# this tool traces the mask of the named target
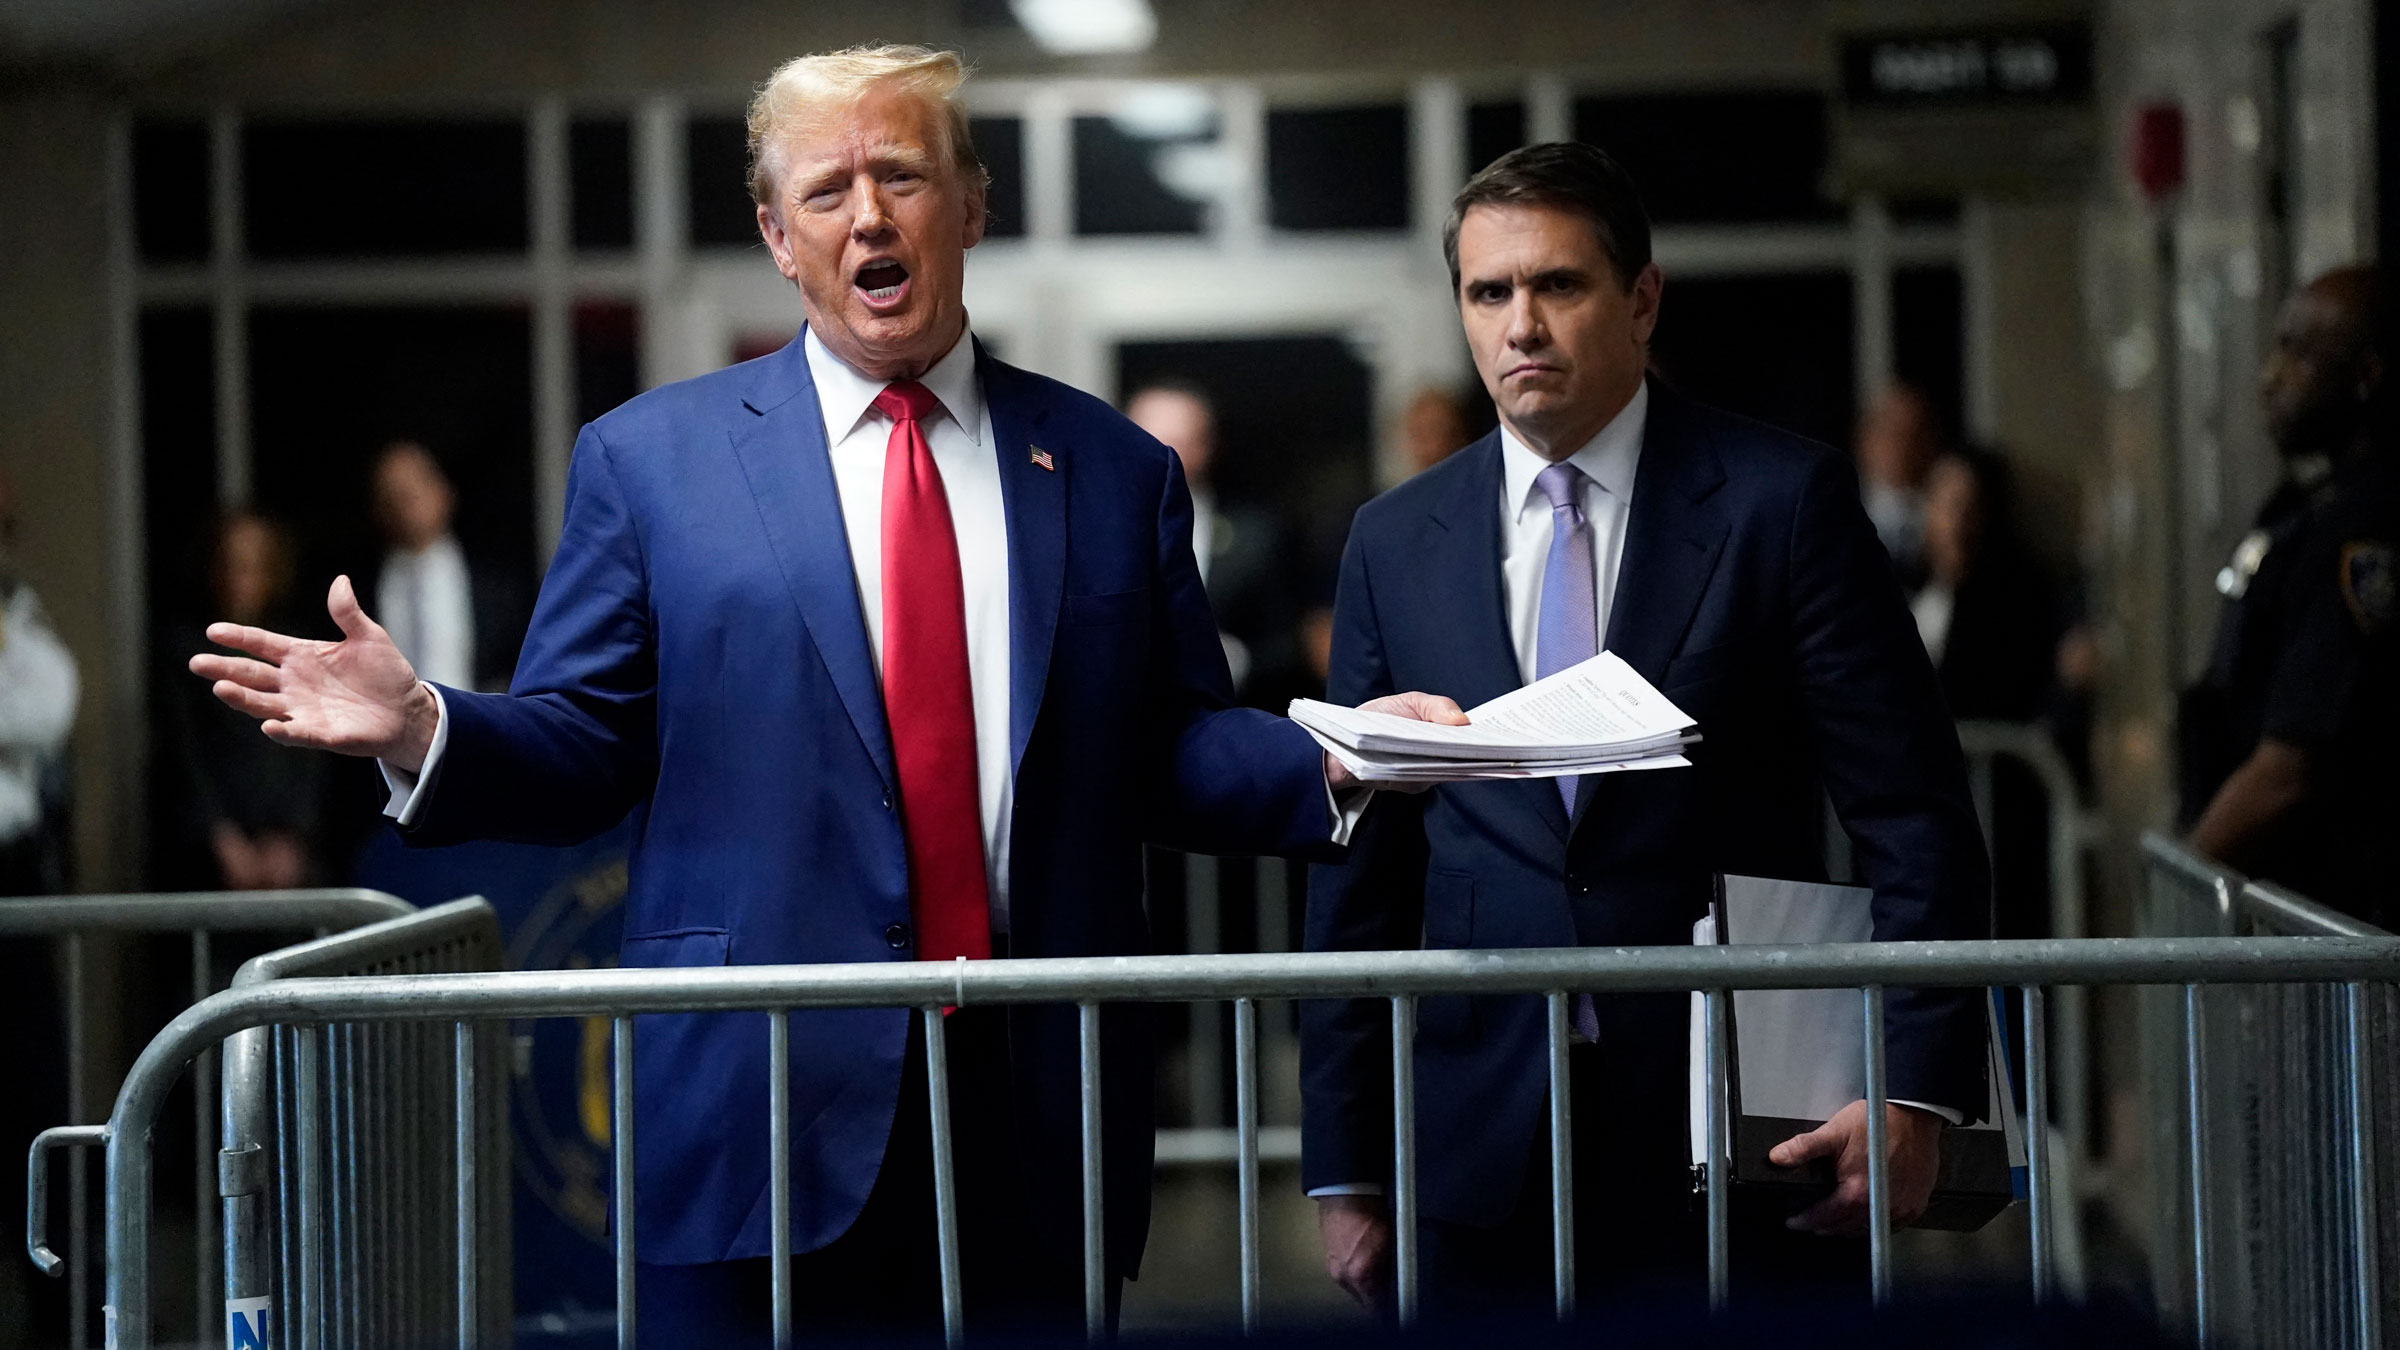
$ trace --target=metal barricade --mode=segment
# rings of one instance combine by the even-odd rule
[[[1998,765],[2017,764],[2039,785],[2045,815],[2050,938],[2079,939],[2089,934],[2084,854],[2097,832],[2086,816],[2073,773],[2047,729],[2037,725],[1989,721],[1963,721],[1956,727],[1968,765],[1970,789],[1987,846],[1997,853],[2001,843],[1996,829]],[[2094,1195],[2099,1179],[2092,1109],[2091,1016],[2087,989],[2070,985],[2056,990],[2051,1078],[2055,1106],[2048,1161],[2065,1201],[2059,1208],[2056,1241],[2063,1290],[2078,1297],[2089,1287],[2081,1203]]]
[[[1727,1011],[1733,989],[1858,988],[1870,1128],[1871,1270],[1877,1300],[1891,1297],[1889,1185],[1880,1138],[1887,1087],[1882,1038],[1885,988],[2016,986],[2024,991],[2033,1293],[2056,1297],[2057,1188],[2049,1167],[2049,989],[2094,984],[2176,984],[2195,1008],[2203,987],[2223,983],[2389,983],[2400,979],[2400,939],[2264,937],[1253,955],[543,972],[283,980],[232,989],[186,1011],[149,1046],[126,1081],[104,1135],[109,1183],[108,1294],[119,1346],[152,1346],[150,1268],[152,1163],[147,1135],[177,1074],[208,1045],[253,1028],[429,1022],[453,1044],[454,1132],[468,1171],[489,1166],[471,1113],[486,1089],[474,1026],[499,1019],[608,1016],[613,1026],[612,1132],[619,1345],[635,1343],[632,1056],[636,1014],[753,1011],[769,1013],[772,1317],[778,1346],[792,1342],[789,1012],[801,1008],[907,1007],[919,1011],[927,1061],[940,1285],[946,1331],[954,1344],[961,1333],[961,1293],[943,1008],[984,1004],[1075,1003],[1081,1015],[1083,1265],[1088,1326],[1104,1329],[1098,1010],[1110,1002],[1231,1001],[1241,1031],[1262,999],[1347,998],[1388,1001],[1394,1038],[1392,1068],[1397,1302],[1404,1321],[1416,1316],[1419,1276],[1413,1029],[1418,999],[1433,995],[1538,995],[1548,1003],[1554,1224],[1568,1232],[1574,1159],[1565,1080],[1568,999],[1575,993],[1702,991],[1706,997],[1707,1134],[1720,1164],[1730,1158]],[[1243,1321],[1255,1326],[1259,1305],[1255,1112],[1238,1109]],[[1730,1293],[1730,1168],[1708,1168],[1708,1272],[1712,1302],[1721,1307]],[[474,1196],[454,1195],[457,1280],[473,1281]],[[1570,1311],[1575,1277],[1572,1244],[1557,1244],[1555,1287],[1562,1315]],[[1237,1036],[1237,1099],[1256,1101],[1256,1063]],[[2363,1119],[2322,1122],[2362,1150]],[[36,1186],[31,1246],[45,1260]]]
[[[503,1027],[381,1022],[249,1029],[226,1040],[222,1109],[225,1144],[216,1168],[225,1241],[224,1318],[248,1317],[262,1347],[374,1349],[444,1343],[507,1345],[511,1318],[511,1284],[479,1272],[510,1269],[510,1202]],[[501,968],[503,949],[497,914],[482,898],[469,898],[254,958],[235,975],[232,988],[247,991],[294,979],[487,972]],[[456,1282],[433,1278],[447,1267]]]
[[[2165,1307],[2190,1309],[2189,1329],[2201,1345],[2385,1346],[2400,1323],[2400,1259],[2389,1185],[2400,1176],[2400,1104],[2392,1070],[2400,1047],[2400,1009],[2389,986],[2366,983],[2236,983],[2185,992],[2178,1003],[2145,1000],[2145,1092],[2153,1125],[2148,1145],[2154,1165],[2151,1209],[2160,1234],[2190,1234],[2188,1243],[2154,1242],[2156,1284]],[[2148,876],[2144,929],[2153,934],[2388,939],[2393,935],[2279,888],[2247,880],[2154,833],[2143,840]]]
[[[101,894],[0,899],[0,940],[54,939],[60,943],[63,956],[68,1117],[78,1125],[89,1117],[92,1091],[85,998],[89,959],[85,939],[99,935],[185,934],[190,942],[191,998],[196,1003],[214,991],[212,936],[225,933],[335,932],[415,912],[414,906],[396,896],[361,888],[317,888],[274,891]],[[196,1241],[201,1344],[210,1343],[208,1329],[218,1325],[214,1292],[219,1254],[205,1217],[215,1202],[215,1056],[205,1053],[194,1062],[198,1236]],[[69,1171],[69,1249],[70,1347],[90,1345],[88,1273],[88,1181],[79,1161]]]

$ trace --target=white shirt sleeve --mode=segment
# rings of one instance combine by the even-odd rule
[[[1310,1189],[1306,1193],[1309,1198],[1318,1198],[1350,1195],[1379,1196],[1383,1195],[1383,1187],[1378,1182],[1360,1182],[1328,1185]]]
[[[1344,846],[1348,844],[1365,809],[1376,793],[1374,788],[1357,784],[1337,790],[1327,781],[1326,792],[1329,814],[1333,822],[1331,840],[1334,844]]]
[[[446,702],[439,687],[429,684],[424,685],[432,694],[437,704],[437,725],[428,753],[419,769],[412,772],[382,760],[376,761],[390,794],[383,814],[404,827],[415,824],[435,779],[447,746],[447,717]]]

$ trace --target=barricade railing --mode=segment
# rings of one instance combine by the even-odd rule
[[[2049,938],[2072,939],[2089,936],[2084,853],[2097,834],[2084,810],[2074,774],[2048,729],[2034,724],[1975,720],[1958,722],[1957,731],[1968,766],[1970,790],[1985,841],[1996,857],[2004,842],[1997,828],[1999,765],[2015,764],[2031,776],[2041,793],[2048,883]],[[2070,986],[2056,990],[2052,1078],[2057,1128],[2052,1132],[2050,1164],[2063,1197],[2055,1239],[2063,1289],[2078,1297],[2089,1287],[2082,1202],[2092,1194],[2098,1179],[2092,1109],[2091,1016],[2086,988]]]
[[[480,1279],[481,1268],[510,1269],[508,1138],[502,1027],[492,1023],[458,1031],[411,1022],[252,1029],[226,1040],[222,1110],[224,1142],[217,1171],[225,1240],[224,1308],[228,1332],[239,1317],[264,1347],[419,1347],[451,1340],[506,1346],[512,1313],[509,1281]],[[235,990],[302,978],[490,972],[503,966],[502,931],[490,904],[469,898],[253,958],[235,975]],[[455,1261],[455,1284],[429,1277]],[[470,1055],[472,1074],[455,1072],[461,1054]]]
[[[1419,1260],[1413,1034],[1418,999],[1439,994],[1542,996],[1548,1011],[1555,1294],[1562,1317],[1573,1312],[1572,1132],[1566,1088],[1569,998],[1576,993],[1701,991],[1705,1005],[1706,1132],[1716,1163],[1707,1169],[1707,1271],[1711,1305],[1723,1307],[1731,1287],[1727,1012],[1734,989],[1858,988],[1869,1126],[1870,1270],[1876,1300],[1892,1295],[1889,1177],[1881,1139],[1887,1091],[1882,1030],[1887,988],[2012,986],[2023,990],[2032,1291],[2042,1301],[2059,1293],[2053,1244],[2059,1195],[2050,1173],[2049,989],[2097,984],[2180,985],[2195,1016],[2202,987],[2222,983],[2341,983],[2362,999],[2369,986],[2400,980],[2400,938],[2123,939],[1108,958],[289,979],[228,990],[186,1011],[142,1053],[105,1128],[109,1195],[107,1290],[119,1346],[150,1347],[151,1127],[180,1071],[208,1046],[253,1028],[408,1022],[448,1026],[454,1045],[456,1137],[463,1155],[482,1147],[466,1110],[486,1090],[472,1027],[499,1018],[610,1017],[614,1034],[611,1138],[619,1345],[635,1344],[632,1059],[637,1014],[763,1011],[770,1050],[771,1310],[776,1345],[792,1336],[789,1014],[796,1009],[890,1007],[917,1009],[925,1042],[942,1316],[952,1342],[962,1334],[961,1289],[943,1008],[987,1004],[1077,1004],[1081,1021],[1083,1271],[1087,1322],[1096,1336],[1105,1327],[1098,1032],[1100,1007],[1119,1002],[1229,1001],[1235,1007],[1242,1321],[1254,1329],[1260,1305],[1254,1032],[1259,999],[1334,998],[1386,1000],[1392,1029],[1395,1279],[1400,1316],[1413,1321],[1418,1306]],[[458,1196],[457,1232],[474,1231],[471,1197]],[[38,1259],[47,1257],[39,1227],[28,1235]],[[2354,1317],[2369,1323],[2371,1300],[2362,1293]],[[2366,1121],[2347,1119],[2353,1151]],[[461,1346],[479,1343],[462,1325]]]
[[[2151,1122],[2152,1169],[2151,1210],[2158,1233],[2190,1238],[2152,1243],[2161,1306],[2190,1308],[2189,1329],[2202,1346],[2287,1345],[2382,1347],[2400,1322],[2400,1252],[2389,1180],[2400,1177],[2400,1103],[2390,1066],[2400,1063],[2400,1009],[2389,986],[2259,982],[2184,991],[2179,1004],[2151,996],[2144,1001],[2144,1086]],[[2148,879],[2144,924],[2153,934],[2391,939],[2391,934],[2276,886],[2247,880],[2158,833],[2143,840]]]
[[[86,1122],[93,1097],[86,1001],[89,958],[85,939],[103,935],[187,935],[190,943],[191,998],[195,1003],[215,991],[212,937],[229,933],[330,933],[412,913],[416,907],[397,897],[360,887],[252,891],[97,894],[0,899],[0,941],[46,939],[58,941],[62,955],[67,1114],[73,1124]],[[208,1329],[217,1325],[214,1290],[219,1256],[213,1227],[205,1220],[215,1201],[215,1056],[209,1053],[194,1064],[198,1291],[201,1344],[209,1343]],[[90,1345],[88,1260],[69,1261],[69,1346],[76,1350]],[[88,1246],[88,1184],[81,1164],[69,1173],[69,1253],[80,1258]]]

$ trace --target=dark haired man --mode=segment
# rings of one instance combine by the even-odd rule
[[[2400,811],[2400,775],[2392,767],[2400,741],[2400,662],[2400,461],[2376,433],[2388,385],[2377,270],[2357,264],[2327,272],[2293,295],[2283,311],[2260,381],[2268,431],[2288,469],[2216,580],[2224,602],[2209,670],[2185,697],[2182,713],[2184,811],[2195,849],[2387,927],[2400,920],[2388,883],[2400,854],[2390,823]]]
[[[1512,152],[1475,177],[1457,197],[1444,237],[1464,329],[1501,426],[1482,440],[1361,509],[1342,565],[1329,696],[1345,703],[1407,687],[1444,692],[1468,707],[1607,648],[1695,716],[1705,737],[1685,771],[1443,786],[1415,798],[1384,794],[1365,811],[1346,864],[1315,869],[1307,919],[1311,950],[1689,944],[1717,873],[1822,879],[1820,792],[1830,794],[1872,888],[1878,939],[1966,938],[1988,932],[1989,879],[1954,731],[1846,462],[1825,447],[1697,404],[1645,374],[1662,288],[1638,194],[1622,168],[1591,146],[1549,143]],[[1424,1000],[1415,1043],[1425,1303],[1435,1314],[1545,1307],[1551,1290],[1543,1003],[1531,997]],[[1695,1279],[1703,1266],[1702,1219],[1688,1197],[1686,1000],[1675,994],[1579,999],[1571,1020],[1580,1281],[1587,1301],[1608,1289]],[[1319,1198],[1331,1274],[1362,1301],[1381,1295],[1392,1231],[1379,1194],[1391,1167],[1387,1023],[1372,1004],[1308,1004],[1304,1029],[1304,1182]],[[1943,1124],[1982,1104],[1981,1021],[1970,999],[1895,990],[1887,1023],[1892,1096],[1888,1119],[1895,1218],[1910,1222],[1929,1198]],[[1826,1239],[1865,1227],[1865,1102],[1778,1148],[1777,1162],[1835,1158],[1842,1181],[1833,1195],[1799,1215],[1736,1212],[1737,1287],[1792,1278],[1863,1278],[1864,1244]]]

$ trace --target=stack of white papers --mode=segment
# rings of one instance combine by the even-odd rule
[[[1467,711],[1468,724],[1451,726],[1302,699],[1292,702],[1289,715],[1362,782],[1430,783],[1512,778],[1536,778],[1689,766],[1681,750],[1700,739],[1693,721],[1615,654],[1607,652]]]

